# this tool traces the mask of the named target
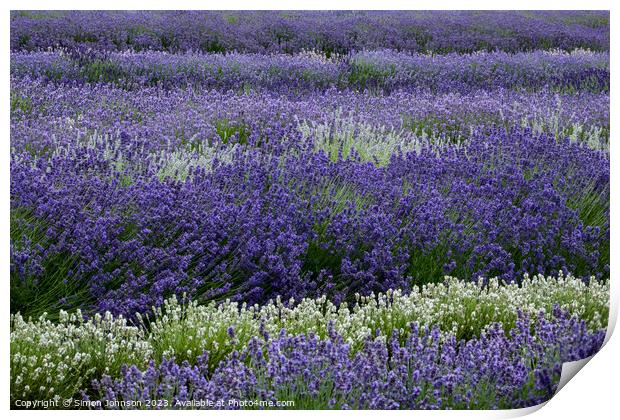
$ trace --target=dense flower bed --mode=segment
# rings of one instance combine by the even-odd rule
[[[147,310],[172,294],[206,298],[224,296],[259,304],[276,295],[299,298],[326,293],[337,301],[349,299],[356,292],[364,294],[441,279],[445,273],[471,279],[496,276],[512,282],[528,271],[549,274],[562,270],[579,275],[608,276],[609,240],[608,204],[609,168],[604,154],[527,132],[501,132],[470,139],[465,150],[447,147],[438,154],[430,150],[393,155],[387,167],[379,167],[355,159],[332,162],[324,153],[271,155],[256,152],[238,153],[230,164],[218,166],[209,172],[198,166],[184,182],[135,177],[106,158],[104,149],[76,147],[73,155],[12,162],[12,183],[14,240],[12,248],[13,310],[33,309],[33,297],[52,303],[76,299],[95,303],[99,309],[127,314]],[[46,291],[45,282],[59,275],[72,280]]]
[[[70,401],[77,408],[196,408],[199,401],[262,401],[266,404],[292,400],[295,408],[516,408],[540,403],[552,397],[563,363],[594,354],[603,342],[609,310],[610,236],[609,13],[603,12],[15,12],[11,13],[11,156],[10,181],[11,401]],[[215,408],[247,408],[229,404]]]
[[[484,89],[537,90],[543,88],[562,92],[589,91],[595,93],[609,91],[609,57],[608,53],[545,51],[511,54],[500,52],[465,54],[429,55],[399,53],[388,50],[354,53],[331,59],[316,53],[294,55],[220,54],[172,54],[157,52],[133,53],[100,53],[92,51],[85,53],[48,52],[34,53],[13,53],[11,59],[11,71],[16,77],[27,76],[57,83],[111,83],[127,89],[137,89],[144,86],[216,88],[226,90],[267,90],[271,92],[299,92],[337,88],[341,89],[393,91],[397,89],[415,90],[428,90],[434,93],[461,92]]]
[[[407,145],[419,143],[462,142],[474,131],[484,132],[502,127],[523,127],[598,149],[608,149],[609,121],[609,95],[605,93],[591,93],[559,94],[545,91],[529,92],[475,90],[465,94],[451,93],[442,94],[395,92],[389,95],[368,95],[332,90],[294,97],[266,92],[241,94],[211,90],[192,91],[188,101],[188,91],[183,89],[163,90],[156,88],[128,91],[107,85],[59,86],[26,77],[12,79],[11,111],[12,147],[17,150],[28,148],[31,153],[53,152],[57,149],[71,149],[76,145],[97,143],[114,154],[121,148],[140,155],[135,164],[147,165],[155,157],[157,161],[168,160],[180,153],[187,162],[193,153],[209,155],[218,144],[252,143],[271,139],[270,147],[295,140],[300,136],[313,138],[319,143],[331,142],[335,150],[349,138],[354,141],[360,140],[376,150],[387,146],[386,157],[390,155],[396,144],[406,149]]]
[[[158,369],[173,369],[172,376],[164,375],[161,380],[186,381],[186,374],[197,375],[205,389],[215,387],[214,392],[234,392],[204,381],[212,377],[201,378],[200,372],[213,372],[231,361],[236,364],[245,359],[236,356],[262,345],[260,339],[273,350],[285,345],[285,357],[297,357],[290,345],[298,340],[311,346],[336,344],[337,358],[347,366],[355,362],[354,370],[362,367],[355,358],[355,353],[367,363],[368,351],[386,352],[385,343],[411,343],[426,336],[426,328],[434,327],[451,350],[443,348],[417,348],[429,357],[428,374],[437,375],[436,369],[454,369],[457,376],[462,368],[472,374],[480,366],[457,366],[464,361],[454,360],[455,366],[441,368],[436,351],[471,351],[470,345],[485,353],[489,331],[497,345],[503,342],[508,353],[517,351],[517,343],[506,344],[510,338],[501,338],[503,334],[523,333],[526,323],[540,323],[539,328],[561,331],[562,339],[568,341],[573,327],[575,342],[555,342],[559,337],[545,335],[546,345],[558,345],[562,362],[584,356],[578,352],[591,353],[600,342],[608,316],[609,284],[591,279],[588,285],[575,277],[543,278],[524,278],[521,285],[503,285],[495,278],[485,287],[475,283],[448,278],[445,284],[423,286],[406,295],[394,290],[377,296],[358,297],[354,306],[336,305],[325,298],[283,302],[279,299],[264,306],[251,306],[234,302],[200,305],[195,302],[181,304],[175,299],[170,300],[151,317],[140,316],[136,327],[122,317],[113,317],[109,312],[86,320],[81,310],[71,314],[62,311],[58,322],[52,322],[44,316],[35,321],[26,321],[19,314],[11,318],[11,345],[12,399],[78,398],[80,391],[93,398],[100,391],[109,399],[111,391],[129,399],[131,395],[155,399],[181,397],[173,395],[151,395],[157,383],[148,384],[148,380],[160,381]],[[388,368],[377,366],[374,374],[384,378],[403,361],[392,360]],[[315,367],[325,361],[319,353],[305,355],[305,362]],[[487,380],[498,379],[504,366],[498,365],[485,374]],[[260,375],[250,360],[243,375]],[[552,392],[557,376],[547,379],[545,392]],[[316,396],[315,404],[327,404],[332,396]],[[351,396],[343,395],[340,404],[357,395],[348,383]],[[503,363],[522,363],[506,354]],[[100,380],[103,375],[107,376],[100,385],[90,388],[90,382]],[[526,376],[532,374],[523,366],[520,373]],[[548,348],[535,347],[531,350],[549,352]],[[129,394],[141,386],[147,387],[136,394]],[[147,378],[139,372],[148,368]],[[460,380],[468,381],[468,375],[464,373]],[[271,355],[273,364],[281,359]],[[182,383],[173,388],[179,390],[186,384]],[[172,360],[187,364],[179,367]],[[251,399],[249,394],[235,397]],[[512,389],[525,386],[522,381]],[[422,329],[412,329],[412,322]],[[557,354],[549,353],[548,357],[555,358]],[[188,399],[200,397],[188,395]]]
[[[211,375],[208,370],[208,353],[204,354],[193,367],[186,362],[180,365],[171,360],[164,360],[159,366],[152,363],[144,372],[134,367],[123,368],[121,380],[113,380],[107,376],[93,384],[103,401],[159,401],[162,407],[183,408],[183,403],[203,400],[231,402],[235,400],[294,401],[297,409],[436,409],[445,408],[468,409],[495,409],[528,407],[548,400],[554,394],[562,362],[584,358],[599,350],[605,332],[588,333],[582,323],[559,312],[554,321],[538,320],[532,333],[528,318],[521,318],[507,337],[501,326],[493,325],[478,339],[461,342],[449,335],[442,338],[438,328],[420,330],[416,324],[411,325],[411,333],[403,344],[393,338],[389,343],[367,340],[362,350],[351,358],[349,346],[336,333],[321,341],[314,335],[287,336],[284,329],[277,338],[253,339],[244,352],[233,354],[219,365]],[[237,408],[231,405],[220,408]],[[234,337],[234,329],[228,333]]]
[[[400,11],[388,12],[355,11],[303,12],[298,11],[230,12],[192,11],[163,12],[55,11],[16,11],[11,14],[11,50],[46,50],[50,47],[91,48],[106,50],[143,50],[225,52],[298,52],[304,50],[317,50],[327,53],[345,53],[353,50],[387,48],[423,52],[470,52],[484,49],[514,51],[553,48],[573,49],[578,48],[609,50],[609,12],[559,11],[511,12],[485,11]]]

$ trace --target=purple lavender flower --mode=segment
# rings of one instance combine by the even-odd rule
[[[520,315],[516,328],[506,336],[501,325],[493,325],[480,338],[458,342],[454,336],[442,334],[437,328],[420,329],[413,324],[408,338],[400,342],[395,334],[389,343],[369,339],[359,353],[353,355],[348,345],[337,335],[321,340],[312,334],[293,336],[283,333],[267,342],[254,338],[241,354],[233,353],[212,372],[206,370],[206,355],[193,367],[186,362],[180,365],[171,360],[165,360],[158,366],[152,363],[144,373],[131,366],[125,369],[120,379],[105,377],[92,384],[102,401],[120,399],[166,400],[169,408],[185,408],[187,400],[211,399],[272,400],[294,400],[295,408],[418,409],[467,408],[494,409],[526,407],[546,401],[553,395],[561,370],[561,363],[594,354],[600,348],[605,332],[586,332],[584,323],[556,308],[555,318],[549,321],[542,317],[537,320],[533,329],[528,318]],[[204,408],[240,408],[234,406]]]

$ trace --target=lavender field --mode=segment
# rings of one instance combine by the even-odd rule
[[[610,237],[609,92],[609,12],[444,12],[432,11],[384,12],[68,12],[11,12],[10,346],[11,408],[141,409],[509,409],[536,405],[554,396],[563,363],[591,356],[603,345],[609,310]]]

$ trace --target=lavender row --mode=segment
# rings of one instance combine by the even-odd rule
[[[147,86],[159,86],[164,88],[185,87],[243,91],[254,90],[265,90],[292,94],[330,88],[379,91],[410,90],[429,90],[435,93],[464,93],[484,89],[537,90],[607,92],[609,88],[609,54],[579,50],[568,53],[559,51],[540,51],[512,54],[498,52],[467,54],[427,55],[378,50],[353,53],[333,59],[317,53],[303,53],[294,55],[226,54],[171,54],[159,52],[128,53],[64,52],[12,53],[11,58],[11,72],[14,77],[28,76],[56,83],[110,83],[126,89],[135,89]]]
[[[586,282],[572,276],[555,278],[536,276],[524,278],[521,285],[506,285],[493,278],[485,288],[479,283],[449,278],[443,283],[416,288],[409,294],[391,290],[384,294],[356,297],[354,305],[336,305],[325,297],[294,302],[279,299],[262,306],[229,301],[219,304],[212,301],[203,306],[195,302],[180,303],[183,297],[169,299],[151,316],[137,316],[138,322],[132,322],[123,317],[114,317],[109,313],[88,316],[79,309],[73,312],[60,311],[58,322],[54,322],[44,315],[35,320],[26,320],[19,314],[11,315],[11,400],[43,400],[76,398],[80,391],[105,374],[119,379],[123,365],[132,365],[141,370],[147,369],[150,361],[157,365],[174,357],[177,362],[200,363],[201,354],[208,352],[209,357],[204,367],[211,372],[234,352],[243,351],[254,337],[278,336],[284,328],[289,335],[314,334],[321,340],[327,340],[336,333],[348,344],[351,356],[361,352],[369,340],[391,340],[396,337],[402,343],[410,336],[412,322],[423,328],[434,326],[460,341],[477,339],[494,323],[500,323],[507,334],[527,315],[533,327],[537,315],[553,321],[556,305],[584,322],[589,334],[607,327],[610,282],[591,279]]]
[[[347,138],[367,137],[372,145],[382,145],[390,138],[403,147],[425,139],[442,138],[453,142],[464,141],[474,131],[484,132],[497,127],[525,126],[538,133],[542,132],[600,149],[607,149],[609,130],[609,95],[584,93],[569,95],[546,93],[519,93],[508,91],[479,91],[466,94],[397,93],[375,96],[332,91],[294,98],[266,93],[237,94],[212,91],[195,92],[178,89],[168,91],[152,88],[131,92],[109,86],[56,86],[25,78],[11,80],[11,145],[16,152],[30,150],[34,155],[66,153],[76,146],[99,142],[99,146],[109,150],[112,155],[120,153],[132,161],[131,165],[140,172],[152,166],[166,174],[165,167],[171,167],[170,158],[176,156],[187,162],[193,161],[191,154],[205,155],[209,151],[222,145],[245,143],[269,150],[297,146],[307,138],[317,142],[322,139],[331,141],[337,146]]]
[[[558,48],[569,50],[579,48],[609,50],[609,12],[599,11],[377,11],[265,11],[261,12],[163,11],[116,12],[102,11],[16,11],[11,13],[11,50],[44,50],[51,47],[92,48],[99,50],[141,50],[227,52],[279,52],[292,53],[304,50],[317,50],[328,54],[345,53],[354,50],[385,48],[418,52],[469,52],[483,50],[521,51]]]
[[[117,379],[106,376],[93,383],[94,395],[82,394],[82,402],[89,401],[94,408],[201,408],[230,409],[247,408],[247,401],[263,401],[262,405],[248,408],[271,408],[279,401],[292,401],[296,409],[504,409],[534,406],[553,397],[560,376],[562,363],[591,356],[601,347],[605,330],[589,333],[584,323],[557,309],[551,322],[540,315],[533,329],[527,316],[520,315],[516,327],[506,336],[500,323],[493,325],[477,339],[458,342],[454,336],[442,334],[438,328],[420,328],[413,323],[407,338],[399,341],[395,333],[390,341],[368,339],[361,351],[352,356],[349,345],[333,330],[323,341],[313,334],[287,335],[285,330],[273,338],[265,333],[263,337],[252,339],[245,350],[233,353],[211,373],[206,352],[195,365],[166,360],[159,364],[152,363],[143,371],[134,366],[123,368],[121,378]],[[147,406],[148,401],[158,401],[154,407]],[[221,405],[204,405],[207,401],[216,402]],[[228,334],[234,338],[235,330],[230,328]]]
[[[131,162],[132,154],[109,156],[103,147],[76,146],[70,154],[33,158],[29,149],[15,151],[11,168],[12,227],[11,260],[12,310],[36,313],[42,307],[90,307],[130,315],[160,305],[167,296],[184,294],[199,300],[228,297],[257,304],[277,295],[298,298],[325,294],[337,301],[349,300],[356,292],[365,294],[441,280],[447,274],[466,279],[495,276],[515,282],[525,273],[555,274],[559,270],[581,276],[607,277],[609,272],[609,165],[607,155],[546,135],[537,135],[527,130],[502,128],[485,134],[474,134],[464,147],[424,148],[406,153],[395,151],[384,166],[363,161],[354,150],[348,159],[331,159],[324,151],[301,148],[283,153],[252,148],[233,151],[229,162],[213,162],[213,168],[193,167],[184,181],[128,172],[121,158]]]

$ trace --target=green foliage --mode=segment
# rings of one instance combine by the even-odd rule
[[[41,262],[42,272],[33,272],[27,269],[21,273],[11,271],[10,284],[11,313],[19,312],[27,316],[37,316],[45,312],[55,312],[64,307],[72,307],[88,305],[89,300],[85,284],[70,275],[75,262],[75,256],[67,253],[45,253]],[[23,208],[11,209],[10,218],[10,234],[12,247],[17,251],[29,253],[29,258],[38,258],[52,242],[47,236],[48,225],[46,221],[34,215],[30,210]]]
[[[74,34],[73,38],[76,43],[82,43],[89,42],[94,43],[98,41],[98,37],[95,34],[82,31],[81,31]]]
[[[215,129],[223,144],[236,143],[236,144],[247,145],[249,137],[251,133],[251,128],[243,122],[235,122],[224,119],[214,121]]]
[[[600,240],[602,244],[598,258],[599,271],[603,272],[605,266],[610,264],[609,214],[610,208],[610,200],[609,187],[602,189],[597,187],[593,182],[578,193],[570,195],[566,205],[577,211],[580,219],[584,226],[598,229]],[[577,267],[575,272],[581,273],[586,272],[591,265],[579,258],[573,258]]]
[[[373,90],[382,89],[388,78],[392,77],[396,72],[396,67],[394,64],[384,65],[372,63],[359,58],[352,61],[350,70],[347,76],[348,87],[356,87],[361,90]]]
[[[202,51],[209,53],[219,53],[221,54],[226,52],[226,48],[220,42],[217,37],[218,36],[214,36],[213,38],[205,41],[201,43],[200,47]]]
[[[592,183],[577,194],[570,195],[567,203],[569,207],[578,211],[581,220],[585,226],[594,226],[604,228],[609,224],[610,197],[608,189],[602,189],[598,188]]]
[[[459,143],[465,136],[468,127],[463,125],[457,121],[450,121],[446,118],[442,116],[434,114],[429,114],[420,118],[415,118],[405,115],[403,117],[403,128],[412,132],[419,137],[437,138],[441,137],[452,143]],[[474,120],[471,124],[474,125]]]
[[[30,36],[26,34],[22,35],[20,35],[18,39],[18,46],[22,48],[28,46],[30,40]]]
[[[343,255],[334,244],[335,238],[330,234],[329,229],[332,218],[348,209],[358,213],[371,205],[372,199],[356,190],[354,185],[341,183],[336,180],[331,180],[324,183],[320,188],[300,193],[313,198],[314,202],[314,211],[326,210],[329,212],[327,217],[313,226],[315,238],[309,241],[302,262],[301,272],[315,276],[323,270],[327,270],[335,276],[339,276],[341,269]],[[359,254],[363,252],[362,248],[358,250]]]
[[[415,40],[418,47],[418,52],[423,53],[429,53],[429,44],[433,39],[432,35],[424,30],[422,27],[413,26],[409,28],[408,32]]]
[[[234,15],[231,15],[233,14],[225,16],[225,18],[226,22],[230,24],[236,24],[238,21],[238,17]]]
[[[606,15],[591,13],[586,14],[582,14],[566,16],[563,20],[567,23],[577,24],[585,26],[591,28],[595,29],[600,28],[608,28],[610,24],[609,15],[605,16]]]
[[[21,112],[23,114],[29,114],[32,112],[33,108],[32,100],[29,97],[18,94],[11,92],[11,112],[13,113],[17,111]]]
[[[411,249],[406,273],[411,279],[412,285],[422,285],[430,283],[436,283],[442,281],[444,274],[444,265],[450,262],[447,255],[448,245],[445,241],[440,243],[431,249],[426,250],[422,249]]]
[[[114,84],[124,83],[121,81],[130,79],[130,75],[117,64],[110,60],[104,59],[95,59],[83,65],[80,67],[81,76],[90,83],[116,83]]]

